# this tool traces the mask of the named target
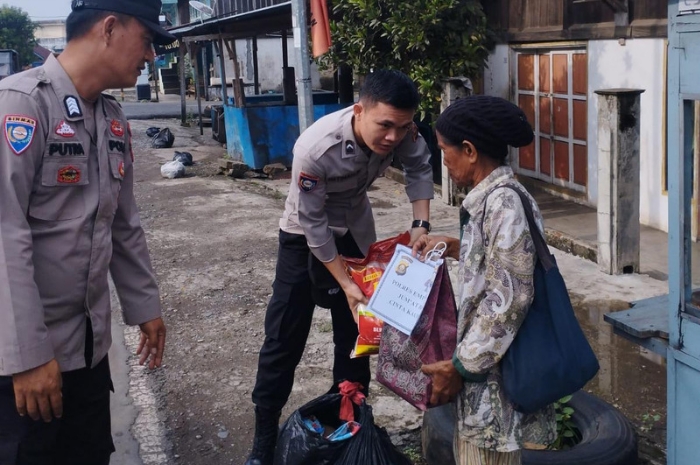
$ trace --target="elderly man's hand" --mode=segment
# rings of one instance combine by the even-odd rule
[[[461,376],[454,366],[451,360],[421,366],[421,371],[432,378],[432,393],[430,403],[433,406],[439,406],[451,402],[459,393],[463,386],[463,380]]]

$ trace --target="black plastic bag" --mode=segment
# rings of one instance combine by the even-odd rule
[[[161,128],[155,127],[151,127],[146,130],[146,135],[151,138],[157,135],[161,130]]]
[[[350,440],[335,464],[340,465],[412,465],[412,462],[393,445],[386,430],[375,425],[371,407],[364,400],[359,408],[360,413],[358,421],[361,427],[357,435]]]
[[[176,151],[174,157],[173,156],[173,161],[177,161],[181,162],[184,166],[192,166],[193,164],[193,159],[192,155],[188,152],[182,152]]]
[[[169,128],[164,128],[166,129],[161,130],[157,135],[153,137],[152,144],[153,148],[171,148],[173,145],[175,137],[172,133]]]
[[[343,422],[339,417],[342,394],[326,394],[302,406],[289,417],[283,425],[279,434],[275,452],[274,465],[334,465],[343,451],[356,437],[337,442],[333,442],[327,439],[321,434],[309,430],[304,423],[304,419],[314,415],[322,424],[334,427],[340,426]],[[361,416],[360,407],[353,404],[355,415],[355,422]]]

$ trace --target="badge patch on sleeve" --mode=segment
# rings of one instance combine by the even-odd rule
[[[305,192],[310,192],[314,190],[317,185],[319,181],[318,177],[314,176],[301,172],[298,183],[300,189]]]
[[[33,140],[37,123],[35,119],[25,116],[13,115],[9,115],[5,117],[4,127],[5,137],[10,147],[16,155],[20,155],[29,148]]]
[[[81,176],[81,172],[78,168],[71,166],[66,167],[62,168],[58,171],[57,182],[63,184],[75,184],[80,182]]]

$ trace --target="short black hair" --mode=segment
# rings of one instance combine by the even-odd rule
[[[416,110],[420,102],[420,96],[414,82],[405,74],[396,70],[381,69],[367,75],[361,88],[359,97],[360,101],[371,104],[384,103],[403,110]]]
[[[111,15],[115,16],[124,22],[129,17],[119,13],[93,9],[80,9],[71,12],[66,21],[66,38],[67,42],[80,38],[86,35],[98,22]]]

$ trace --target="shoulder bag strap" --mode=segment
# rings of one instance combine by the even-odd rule
[[[485,203],[484,212],[486,212],[486,202],[490,194],[497,189],[502,188],[507,188],[516,192],[520,198],[527,218],[531,236],[535,246],[538,257],[544,268],[547,271],[556,265],[550,252],[545,239],[537,225],[529,198],[520,190],[514,186],[506,183],[495,187],[488,192],[486,196]],[[483,218],[482,220],[482,230],[483,228]]]

